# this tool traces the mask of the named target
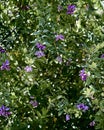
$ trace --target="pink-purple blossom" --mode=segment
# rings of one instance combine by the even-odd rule
[[[56,62],[57,60],[59,64],[60,63],[61,65],[62,61],[62,57],[60,56],[59,55],[56,59]]]
[[[29,5],[25,5],[21,7],[22,10],[26,10],[26,11],[30,9],[30,6]]]
[[[61,5],[58,5],[58,12],[60,12],[63,8]]]
[[[23,69],[27,72],[32,72],[32,67],[31,66],[27,66]]]
[[[36,101],[31,100],[30,103],[35,109],[38,105],[38,102]]]
[[[86,80],[88,75],[86,73],[84,69],[81,70],[79,75],[82,81],[85,81]]]
[[[39,58],[46,56],[45,55],[43,51],[40,50],[35,52],[35,56],[37,56]]]
[[[9,60],[6,60],[2,65],[0,68],[2,70],[10,70],[10,66],[8,65],[10,65]]]
[[[30,99],[34,99],[34,96],[30,96]]]
[[[64,40],[64,36],[61,34],[60,34],[56,36],[56,41],[60,40]]]
[[[92,121],[92,123],[91,121],[89,125],[91,126],[95,126],[95,121]]]
[[[5,106],[3,104],[0,108],[0,116],[7,117],[12,113],[9,111],[11,109]]]
[[[68,114],[66,114],[66,121],[69,121],[70,119],[70,115]]]
[[[104,58],[104,54],[103,54],[99,57]]]
[[[1,53],[5,53],[7,51],[1,47],[0,46],[0,51]]]
[[[76,8],[76,6],[74,5],[68,5],[67,10],[67,14],[73,14]]]
[[[36,43],[36,47],[40,50],[45,50],[46,46],[41,44],[42,43]]]
[[[84,111],[86,111],[90,108],[88,106],[82,103],[80,104],[78,104],[77,107],[78,109]]]
[[[69,66],[72,60],[70,57],[66,62],[66,66]]]

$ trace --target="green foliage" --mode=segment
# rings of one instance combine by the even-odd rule
[[[90,0],[73,0],[5,0],[0,0],[0,47],[6,49],[5,53],[0,53],[0,68],[6,60],[10,60],[10,70],[0,70],[0,107],[3,105],[10,107],[11,115],[7,117],[3,117],[0,114],[0,129],[7,130],[40,130],[38,129],[47,130],[47,129],[54,130],[74,130],[72,129],[79,130],[93,130],[97,129],[100,130],[104,130],[104,100],[104,58],[101,58],[101,55],[104,54],[104,6],[102,1]],[[40,43],[46,47],[44,50],[45,56],[39,58],[34,54],[39,50],[36,46],[37,43]],[[88,111],[84,112],[76,107],[79,103],[84,103],[89,107]],[[74,14],[67,14],[67,9],[69,4],[74,4],[76,7]],[[83,67],[87,74],[87,78],[85,81],[81,81],[79,74]],[[65,38],[56,41],[56,36],[62,34]],[[27,66],[32,66],[32,71],[27,72],[25,68]],[[70,120],[66,121],[65,115],[70,115]],[[90,126],[91,121],[95,121],[95,126]],[[34,106],[31,102],[37,101],[38,105]],[[62,61],[58,61],[57,57],[60,57]],[[31,98],[32,95],[35,98]],[[59,10],[60,5],[61,9]]]

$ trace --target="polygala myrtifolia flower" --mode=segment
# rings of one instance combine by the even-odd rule
[[[30,9],[30,6],[28,5],[23,5],[21,8],[21,9],[26,11]]]
[[[103,54],[99,57],[104,58],[104,54]]]
[[[70,119],[70,115],[68,114],[66,114],[66,121],[69,121]]]
[[[0,46],[0,51],[1,53],[5,53],[7,51],[1,47]]]
[[[30,100],[31,98],[30,103],[35,109],[38,105],[38,102],[35,100],[34,99],[35,97],[34,96],[30,96]]]
[[[30,99],[34,99],[35,97],[34,96],[30,96]]]
[[[91,126],[95,126],[95,121],[92,121],[92,123],[91,121],[89,125]]]
[[[86,80],[88,75],[86,73],[84,69],[83,68],[80,72],[79,76],[81,77],[82,81],[85,81]]]
[[[77,107],[78,109],[84,111],[86,111],[90,108],[88,106],[82,103],[80,104],[78,104]]]
[[[10,70],[10,66],[8,65],[10,65],[9,60],[6,60],[2,65],[0,68],[2,69],[0,70]]]
[[[45,50],[46,46],[41,44],[42,43],[36,43],[36,47],[40,50]]]
[[[70,57],[66,62],[66,66],[70,65],[70,64],[72,60]]]
[[[56,36],[56,41],[60,40],[64,40],[64,36],[61,34],[57,35]]]
[[[31,66],[27,66],[23,69],[27,72],[32,72],[32,67]]]
[[[74,5],[68,5],[67,10],[67,14],[73,14],[76,8],[76,6]]]
[[[40,50],[41,51],[36,51],[35,54],[38,58],[40,58],[45,56],[44,52]]]
[[[56,61],[59,61],[57,62],[61,64],[62,62],[62,58],[63,57],[60,56],[56,57]]]
[[[0,108],[0,116],[7,117],[12,113],[8,111],[11,109],[5,106],[3,104]]]
[[[58,12],[60,12],[63,8],[61,5],[58,5]]]
[[[38,105],[38,102],[36,101],[31,100],[30,103],[35,109]]]

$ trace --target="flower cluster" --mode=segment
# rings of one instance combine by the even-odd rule
[[[64,36],[61,34],[57,35],[56,36],[56,41],[60,40],[64,40]]]
[[[31,99],[30,103],[35,109],[38,105],[38,103],[35,99],[34,101],[34,97],[32,96],[29,98]]]
[[[34,108],[38,106],[38,102],[36,101],[32,101],[31,99],[30,103]]]
[[[66,62],[66,66],[69,66],[72,60],[70,57]]]
[[[27,72],[32,72],[32,67],[31,66],[27,66],[23,69]]]
[[[63,57],[59,56],[57,58],[56,56],[56,61],[61,64],[62,62],[62,58]]]
[[[9,60],[6,60],[2,65],[0,68],[2,70],[10,70],[10,66],[8,65],[10,65]]]
[[[1,47],[0,46],[0,51],[1,53],[5,53],[7,51]]]
[[[38,58],[45,56],[44,52],[42,51],[36,51],[35,54]]]
[[[42,43],[36,43],[36,47],[40,50],[45,50],[46,46],[41,44]]]
[[[38,58],[45,56],[44,51],[46,47],[47,46],[40,44],[42,43],[37,43],[36,46],[37,49],[38,47],[39,51],[36,51],[35,54]]]
[[[95,121],[92,121],[92,123],[91,121],[89,125],[91,126],[95,126]]]
[[[76,8],[76,6],[74,5],[68,5],[67,10],[67,14],[73,14]]]
[[[82,81],[85,81],[86,80],[88,75],[86,73],[84,69],[82,71],[81,69],[79,76],[80,76]]]
[[[66,121],[70,120],[70,115],[68,114],[66,114]]]
[[[7,117],[12,113],[8,111],[11,109],[5,106],[3,104],[0,108],[0,116]]]
[[[103,55],[102,53],[101,58],[104,58],[104,54]]]
[[[77,106],[78,109],[84,111],[86,111],[90,108],[88,106],[83,104],[83,103],[79,104]]]
[[[58,12],[60,12],[63,8],[61,5],[58,5]]]

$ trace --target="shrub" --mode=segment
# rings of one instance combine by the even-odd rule
[[[104,68],[103,70],[104,62],[104,44],[103,39],[104,31],[103,27],[104,13],[104,7],[103,2],[94,0],[82,1],[49,0],[51,1],[43,0],[14,0],[8,1],[1,0],[0,3],[1,8],[0,21],[1,34],[0,41],[0,92],[0,123],[1,121],[0,129],[9,130],[21,130],[25,129],[36,130],[40,129],[44,130],[48,129],[63,130],[84,130],[96,129],[103,130],[104,128],[104,121],[103,117],[104,113]]]

